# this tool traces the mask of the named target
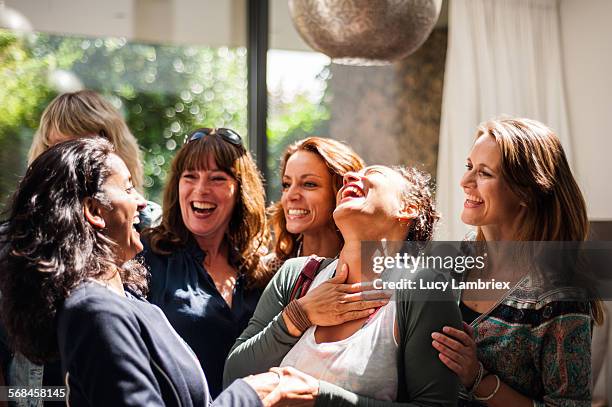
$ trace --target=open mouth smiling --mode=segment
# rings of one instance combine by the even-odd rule
[[[192,201],[190,207],[191,205],[192,210],[197,214],[209,214],[213,212],[217,207],[217,205],[212,203],[206,202],[196,201]]]
[[[341,202],[348,199],[359,198],[364,198],[365,194],[363,190],[358,186],[354,184],[347,184],[343,189],[341,195]]]

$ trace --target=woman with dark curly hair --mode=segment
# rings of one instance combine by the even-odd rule
[[[236,343],[227,361],[225,369],[225,384],[242,375],[265,371],[272,366],[282,366],[277,371],[284,372],[292,366],[318,379],[316,406],[367,405],[454,406],[458,392],[458,378],[438,358],[437,353],[431,346],[430,334],[433,327],[460,326],[459,309],[450,292],[434,290],[423,292],[408,289],[395,291],[393,300],[369,300],[360,288],[380,277],[362,255],[362,242],[386,242],[386,255],[394,255],[391,242],[414,241],[430,241],[438,215],[434,207],[428,176],[415,169],[369,166],[360,171],[345,173],[343,186],[338,193],[338,204],[332,215],[345,241],[337,259],[324,263],[307,292],[316,291],[343,269],[347,273],[346,284],[334,284],[319,292],[321,301],[335,300],[338,308],[360,301],[368,311],[359,317],[328,326],[312,324],[302,298],[292,299],[292,293],[307,258],[288,259],[267,287],[249,324]],[[424,270],[418,277],[427,281],[436,277]]]
[[[29,359],[41,364],[60,357],[67,390],[66,401],[73,406],[209,406],[211,401],[205,376],[193,352],[178,336],[160,310],[142,298],[147,289],[146,271],[142,265],[132,260],[143,247],[134,225],[138,223],[139,211],[146,203],[135,189],[125,163],[114,153],[110,143],[100,138],[87,138],[62,143],[46,151],[32,163],[14,196],[3,236],[7,248],[0,260],[0,281],[2,317],[13,345]],[[261,405],[260,399],[275,391],[265,402],[270,405],[299,393],[299,389],[289,388],[290,383],[299,383],[305,376],[283,377],[283,384],[278,387],[280,374],[268,373],[237,381],[211,404],[227,406]]]
[[[260,261],[269,240],[269,233],[266,220],[264,190],[260,173],[238,134],[230,129],[200,128],[188,135],[185,143],[173,159],[164,193],[162,225],[144,232],[145,247],[144,258],[151,271],[151,291],[148,299],[162,309],[175,329],[193,349],[204,368],[213,396],[220,392],[224,362],[234,341],[246,326],[254,311],[263,289],[269,280],[270,274]],[[206,337],[203,332],[216,332]]]

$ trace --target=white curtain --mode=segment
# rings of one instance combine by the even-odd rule
[[[437,199],[442,218],[437,236],[437,240],[460,240],[469,229],[459,220],[465,197],[458,183],[465,170],[465,161],[474,140],[476,126],[481,122],[502,115],[527,117],[541,121],[555,130],[560,137],[571,164],[571,146],[565,100],[559,23],[560,17],[558,0],[449,0],[449,21],[448,44],[443,96],[437,175]]]

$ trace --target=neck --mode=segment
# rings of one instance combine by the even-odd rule
[[[336,257],[341,247],[341,241],[336,231],[330,228],[326,228],[323,230],[312,233],[303,233],[301,256],[307,256],[314,255],[331,258]]]
[[[408,232],[408,225],[401,225],[398,221],[391,224],[384,225],[378,230],[372,230],[375,225],[365,233],[359,233],[359,231],[342,230],[345,242],[340,253],[340,260],[339,265],[346,263],[349,268],[349,274],[345,283],[353,283],[367,281],[371,281],[379,277],[373,270],[373,265],[362,263],[362,258],[370,258],[372,253],[362,253],[362,242],[377,242],[386,241],[388,249],[396,249],[390,242],[403,242]]]
[[[109,277],[102,276],[102,277],[96,279],[96,281],[105,286],[112,291],[113,291],[120,295],[125,297],[125,292],[123,286],[122,280],[118,269],[115,269],[113,274]]]
[[[341,267],[342,264],[347,264],[348,268],[348,276],[345,283],[350,284],[365,281],[369,281],[371,276],[368,274],[362,273],[361,250],[361,241],[357,240],[346,241],[341,251],[340,251],[338,267]]]
[[[206,255],[206,263],[211,263],[215,259],[220,256],[227,257],[227,246],[224,234],[219,234],[215,236],[203,238],[204,237],[197,237],[195,238],[198,245]]]
[[[486,241],[508,241],[515,240],[515,228],[503,227],[498,226],[500,225],[487,225],[481,227],[484,236]]]

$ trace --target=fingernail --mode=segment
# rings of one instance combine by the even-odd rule
[[[438,334],[440,333],[435,332],[434,331],[431,335],[433,339],[438,339],[440,335]]]
[[[443,330],[443,332],[447,333],[451,332],[451,329],[448,327],[444,327]]]

